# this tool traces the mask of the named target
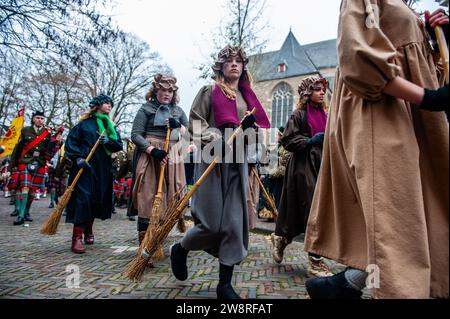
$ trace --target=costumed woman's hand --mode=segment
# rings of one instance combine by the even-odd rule
[[[242,121],[241,126],[242,124],[242,130],[244,131],[248,128],[253,127],[256,121],[256,119],[254,115],[252,114],[247,114]]]
[[[150,153],[150,155],[156,159],[162,161],[160,162],[166,163],[168,159],[168,153],[163,150],[157,148],[153,148]]]
[[[448,84],[436,90],[424,89],[425,93],[422,101],[420,105],[420,108],[425,110],[438,112],[440,111],[444,111],[448,112],[449,94],[449,86]]]
[[[313,137],[308,139],[307,142],[308,145],[321,144],[323,144],[324,138],[324,133],[322,132],[318,133],[316,133]]]
[[[449,18],[443,9],[439,9],[431,13],[425,10],[425,23],[427,32],[432,40],[434,49],[435,51],[439,51],[439,48],[437,44],[436,34],[434,28],[437,26],[441,26],[445,37],[447,40],[450,32],[449,23]]]
[[[100,144],[104,145],[108,143],[109,142],[109,138],[106,136],[104,135],[100,137],[99,142]]]
[[[448,17],[443,9],[437,9],[437,10],[430,14],[430,12],[429,11],[425,11],[425,19],[426,23],[430,25],[433,29],[437,26],[441,26],[448,25],[449,23],[449,17]]]
[[[173,129],[180,128],[181,126],[181,125],[180,121],[179,121],[174,118],[169,118],[168,121],[170,128]]]
[[[86,170],[90,170],[91,169],[91,165],[83,158],[77,158],[76,161],[77,166],[80,168],[82,168]]]

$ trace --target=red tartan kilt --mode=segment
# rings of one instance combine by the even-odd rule
[[[46,171],[44,167],[39,166],[34,173],[28,171],[26,164],[19,164],[17,169],[12,173],[8,182],[8,188],[12,190],[12,189],[19,190],[26,187],[31,188],[36,191],[37,190],[45,187],[45,175]]]
[[[129,177],[126,181],[125,192],[125,196],[128,198],[130,196],[130,192],[132,179],[130,178]]]

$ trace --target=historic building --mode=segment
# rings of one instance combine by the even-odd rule
[[[318,42],[305,45],[300,45],[291,30],[290,31],[280,50],[256,55],[250,56],[249,69],[254,78],[254,89],[265,109],[269,117],[273,128],[278,128],[284,126],[289,116],[294,109],[298,101],[298,95],[297,88],[302,79],[308,76],[316,74],[326,78],[330,83],[330,90],[333,89],[335,70],[337,63],[336,39]],[[276,143],[275,129],[271,131],[270,141],[265,140],[270,144]],[[331,93],[327,97],[328,101],[331,99]]]

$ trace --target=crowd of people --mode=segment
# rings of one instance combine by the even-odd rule
[[[90,100],[89,109],[69,132],[63,145],[61,130],[52,131],[44,125],[44,112],[33,112],[31,126],[24,127],[10,160],[2,162],[1,177],[3,188],[15,199],[14,226],[31,221],[30,208],[38,190],[48,187],[52,208],[80,170],[84,169],[65,210],[66,222],[74,224],[71,249],[76,254],[86,253],[85,245],[94,245],[93,221],[110,219],[115,207],[127,208],[127,217],[133,221],[137,215],[137,240],[141,244],[149,227],[166,219],[165,211],[171,201],[189,190],[197,181],[201,182],[191,198],[190,207],[194,224],[181,239],[170,247],[170,259],[173,275],[182,282],[190,276],[187,261],[190,251],[203,250],[216,257],[219,263],[218,299],[240,299],[231,283],[234,269],[248,254],[249,232],[255,225],[255,216],[266,217],[277,222],[271,238],[273,261],[282,264],[284,251],[295,237],[305,233],[304,247],[308,259],[306,288],[311,298],[360,298],[372,265],[379,270],[379,284],[369,287],[373,298],[448,298],[448,84],[443,85],[438,50],[430,45],[430,29],[437,25],[448,26],[448,17],[440,10],[426,16],[425,24],[403,0],[388,0],[375,4],[370,0],[343,1],[341,6],[338,36],[338,64],[331,103],[327,105],[328,81],[319,75],[307,76],[298,83],[298,103],[284,126],[278,129],[277,160],[275,167],[264,174],[251,174],[262,165],[260,151],[248,151],[271,125],[266,113],[252,87],[252,78],[247,68],[249,60],[243,48],[229,45],[219,52],[213,66],[213,84],[202,87],[195,98],[188,117],[178,103],[177,79],[173,75],[157,74],[135,118],[128,144],[135,146],[124,151],[122,137],[109,116],[114,104],[109,96],[101,94]],[[261,179],[276,204],[277,216],[257,213],[268,209],[257,179]],[[152,209],[157,195],[161,171],[163,176],[161,208],[156,216]],[[325,261],[325,257],[348,266],[343,272],[334,275]],[[101,143],[91,158],[87,159],[96,142]],[[237,139],[228,140],[232,132],[237,132]],[[218,163],[210,170],[213,161]]]

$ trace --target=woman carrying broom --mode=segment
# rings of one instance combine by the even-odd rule
[[[285,247],[292,242],[293,238],[305,232],[310,208],[321,163],[323,139],[327,118],[325,97],[329,85],[327,80],[315,75],[303,79],[298,87],[299,101],[296,110],[290,115],[281,139],[282,146],[288,151],[292,153],[286,166],[286,173],[284,177],[281,197],[278,209],[279,214],[276,223],[275,232],[271,234],[273,260],[277,263],[282,263]],[[333,275],[321,256],[309,253],[308,258],[308,265],[307,272],[309,276],[329,276]]]
[[[178,101],[176,78],[171,76],[157,74],[149,91],[146,95],[146,102],[137,113],[132,127],[131,138],[136,147],[134,157],[133,177],[131,196],[131,204],[138,213],[138,221],[137,225],[139,244],[143,241],[150,222],[156,222],[150,220],[151,214],[157,191],[161,165],[166,165],[161,201],[158,213],[164,212],[169,199],[173,198],[178,191],[186,185],[183,157],[181,149],[173,146],[182,138],[180,137],[185,134],[188,123],[187,117],[182,108],[177,105]],[[170,141],[168,152],[164,150],[168,129],[170,129],[169,137]],[[162,219],[165,217],[159,215],[154,217]]]
[[[205,160],[209,154],[206,150],[211,149],[217,154],[229,153],[213,170],[203,181],[194,194],[192,199],[191,212],[195,222],[195,226],[189,230],[182,240],[171,247],[171,265],[173,273],[178,280],[186,280],[188,276],[188,271],[186,263],[188,252],[192,250],[204,250],[219,258],[220,263],[219,276],[219,283],[217,287],[217,298],[222,299],[240,299],[231,285],[234,265],[238,264],[247,256],[248,240],[248,226],[246,194],[248,185],[248,165],[246,161],[245,151],[231,153],[231,149],[225,144],[226,139],[223,135],[223,131],[227,128],[231,130],[236,128],[249,110],[256,109],[256,113],[246,116],[242,123],[243,130],[254,126],[255,121],[261,128],[269,128],[270,124],[264,110],[250,86],[250,76],[246,69],[248,59],[244,51],[239,47],[228,46],[221,50],[213,67],[215,84],[211,86],[205,86],[199,92],[193,103],[190,115],[189,129],[195,140],[198,135],[201,139],[202,160],[195,164],[194,175],[194,181],[203,173],[210,163]],[[239,155],[243,161],[230,160],[231,155]],[[236,143],[236,148],[240,146]]]
[[[81,167],[84,169],[68,203],[66,211],[66,221],[74,224],[71,250],[75,253],[85,253],[85,248],[82,243],[83,233],[85,244],[90,245],[94,243],[93,225],[95,217],[103,220],[111,218],[112,208],[112,193],[113,177],[111,169],[111,153],[122,150],[122,141],[109,116],[113,103],[112,99],[104,94],[100,94],[89,102],[90,110],[80,117],[80,122],[69,132],[65,146],[66,154],[73,163],[70,173],[69,180],[69,186]],[[86,161],[87,156],[103,131],[103,135],[100,139],[100,144],[90,160]]]

